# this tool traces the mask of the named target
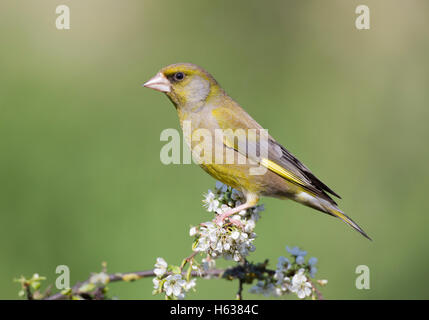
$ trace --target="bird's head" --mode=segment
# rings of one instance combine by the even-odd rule
[[[223,93],[223,91],[212,76],[202,68],[190,63],[179,63],[164,67],[152,78],[142,86],[153,89],[165,93],[171,100],[176,107],[176,108],[191,107],[191,108],[202,105],[212,97]]]

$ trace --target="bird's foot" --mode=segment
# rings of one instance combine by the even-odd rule
[[[234,213],[230,213],[226,212],[226,213],[219,214],[214,220],[215,223],[220,226],[224,225],[226,219],[228,219],[231,224],[236,226],[241,229],[244,227],[244,226],[240,220],[230,218],[230,216]]]
[[[240,229],[244,229],[244,225],[243,224],[240,220],[234,219],[229,219],[230,223],[233,225],[234,225]]]
[[[242,229],[244,228],[244,226],[241,221],[240,221],[236,219],[232,219],[229,217],[243,210],[246,210],[252,206],[251,204],[246,202],[246,203],[242,204],[237,207],[233,208],[218,215],[214,220],[214,221],[217,225],[221,226],[223,225],[225,220],[228,218],[229,222],[230,223]]]

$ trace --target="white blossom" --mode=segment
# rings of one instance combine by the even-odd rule
[[[160,282],[161,282],[159,278],[153,278],[152,283],[153,281],[154,287],[154,289],[157,290],[160,288]]]
[[[207,254],[207,258],[202,260],[198,270],[205,271],[215,267],[215,259],[222,257],[227,260],[243,261],[249,253],[255,250],[254,241],[256,237],[254,230],[264,208],[263,204],[241,211],[230,216],[218,225],[216,219],[201,224],[197,227],[192,227],[189,234],[196,238],[192,249],[197,252],[203,252]],[[267,296],[278,296],[295,293],[301,300],[313,294],[313,285],[307,277],[314,277],[317,271],[317,258],[312,257],[306,263],[305,258],[307,252],[297,247],[286,246],[286,250],[294,258],[290,260],[283,256],[279,257],[274,273],[269,273],[257,282],[249,291]],[[243,193],[217,181],[214,192],[209,190],[203,201],[207,210],[218,214],[222,214],[245,203],[246,199]],[[195,286],[195,281],[185,282],[182,286],[182,294]],[[317,282],[321,284],[327,282]]]
[[[317,280],[318,283],[322,286],[323,286],[327,285],[328,281],[329,280],[324,279],[322,280]]]
[[[173,275],[168,275],[164,283],[164,288],[166,295],[171,297],[174,296],[177,298],[184,298],[184,294],[183,292],[185,284],[186,286],[186,281],[181,278],[183,277],[179,274],[175,274]]]
[[[92,275],[89,280],[90,283],[97,285],[106,285],[110,280],[109,275],[105,272],[101,272]]]
[[[284,273],[280,270],[277,269],[273,277],[276,281],[277,286],[278,285],[281,285],[283,283],[284,277]]]
[[[220,202],[219,201],[216,197],[216,195],[210,190],[209,189],[207,194],[205,194],[205,199],[203,200],[204,206],[209,212],[215,212],[218,208]]]
[[[312,291],[312,286],[308,281],[307,283],[307,278],[304,274],[304,269],[301,269],[293,276],[291,284],[290,291],[296,293],[298,297],[298,298],[302,299],[306,297],[311,295]]]
[[[286,247],[286,249],[295,259],[291,261],[287,258],[283,256],[279,257],[274,274],[269,275],[264,281],[260,281],[249,291],[252,293],[268,294],[269,291],[272,296],[280,296],[292,293],[296,294],[298,298],[303,299],[313,294],[313,284],[308,279],[308,275],[313,278],[317,270],[316,266],[317,262],[317,258],[313,257],[306,262],[304,257],[308,252],[301,250],[297,247]],[[327,280],[317,280],[319,285],[323,285],[327,284]]]
[[[220,226],[212,222],[205,222],[199,229],[199,237],[197,241],[197,244],[194,250],[200,252],[205,252],[212,258],[216,258],[222,256],[226,259],[232,259],[236,261],[242,261],[249,253],[255,249],[253,242],[256,236],[252,231],[248,232],[239,230],[237,227],[224,225]]]
[[[157,263],[156,261],[154,272],[157,276],[152,280],[154,289],[153,293],[159,293],[164,292],[169,299],[184,299],[187,292],[192,289],[196,286],[196,279],[194,278],[187,281],[183,279],[181,274],[171,274],[167,275],[166,272],[168,265],[163,258],[157,258]]]
[[[183,287],[185,291],[189,291],[189,290],[194,288],[196,285],[196,279],[194,278],[189,281],[190,282],[185,282],[185,285],[184,283]]]
[[[244,224],[244,231],[247,233],[252,233],[253,229],[254,231],[255,226],[255,222],[253,220],[249,220],[245,223]]]
[[[168,265],[164,259],[160,257],[158,257],[156,261],[154,272],[157,277],[161,277],[162,276],[166,273]]]
[[[221,214],[226,212],[230,210],[232,208],[228,206],[229,205],[223,204],[219,207],[216,207],[218,208],[214,211],[218,214]]]
[[[196,227],[191,227],[190,232],[189,230],[189,234],[191,237],[196,235],[198,231]]]
[[[205,252],[212,258],[222,257],[228,260],[241,261],[251,252],[255,250],[253,242],[257,235],[253,231],[259,218],[259,212],[263,211],[264,206],[256,206],[258,207],[243,210],[227,219],[222,225],[218,225],[210,221],[201,224],[198,230],[193,230],[189,233],[196,236],[196,242],[194,246],[194,251]],[[203,200],[208,211],[213,211],[218,214],[222,214],[240,205],[246,201],[243,193],[220,182],[216,182],[216,191],[214,194],[210,189]],[[232,220],[240,223],[240,227],[230,224]]]

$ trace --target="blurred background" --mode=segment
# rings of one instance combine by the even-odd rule
[[[110,273],[150,269],[159,255],[175,265],[191,252],[190,226],[207,220],[210,216],[201,206],[202,194],[216,182],[195,165],[163,165],[159,160],[161,130],[179,127],[176,111],[165,96],[140,86],[166,64],[189,61],[202,66],[265,128],[302,161],[321,179],[341,195],[340,205],[375,241],[370,242],[341,222],[291,201],[263,198],[266,209],[257,226],[256,251],[248,258],[256,262],[269,258],[274,266],[278,256],[286,254],[285,247],[298,245],[319,259],[317,278],[330,280],[323,292],[326,299],[429,299],[428,213],[429,109],[429,3],[425,1],[340,1],[197,1],[80,0],[42,1],[2,0],[0,8],[0,299],[18,299],[19,286],[12,280],[21,275],[31,276],[35,272],[48,278],[48,283],[55,283],[57,265],[68,265],[71,271],[71,283],[86,279],[90,272],[101,271],[101,261],[107,261]],[[230,299],[235,297],[237,283],[213,280],[197,280],[197,292],[188,296],[195,299]],[[110,294],[120,298],[152,299],[152,280],[144,279],[133,283],[115,283],[110,286]],[[55,7],[61,4],[69,5],[71,13],[71,30],[60,31],[55,28]],[[369,5],[371,17],[371,30],[357,30],[355,8],[360,4]],[[355,268],[363,264],[370,268],[370,290],[357,290]],[[261,298],[246,293],[244,298]]]

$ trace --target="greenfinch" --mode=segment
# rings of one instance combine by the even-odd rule
[[[243,135],[246,140],[246,148],[239,148],[237,140],[233,136],[226,134],[211,145],[211,156],[200,159],[199,164],[204,170],[216,179],[242,192],[245,196],[246,202],[218,216],[217,222],[221,223],[227,218],[232,224],[234,219],[228,219],[231,215],[252,207],[258,203],[260,196],[267,196],[285,199],[290,199],[340,219],[369,239],[368,235],[349,217],[339,209],[336,203],[329,194],[340,198],[336,193],[320,180],[300,161],[272,137],[266,133],[266,143],[262,143],[262,133],[264,129],[236,102],[228,96],[215,79],[206,71],[200,67],[189,63],[179,63],[164,67],[152,78],[142,86],[165,93],[174,105],[177,111],[182,128],[184,130],[185,122],[189,124],[188,134],[192,135],[198,130],[204,130],[216,136],[216,130],[229,130],[240,131],[238,138]],[[228,152],[233,154],[235,160],[241,157],[249,161],[229,161],[217,161],[225,158]],[[189,138],[186,140],[194,156],[198,141]],[[261,168],[265,169],[262,174],[251,174],[251,168]],[[251,135],[252,130],[258,132]]]

